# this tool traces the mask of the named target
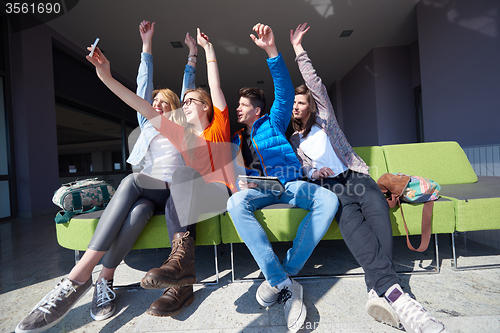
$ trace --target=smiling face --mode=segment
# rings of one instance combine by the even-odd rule
[[[296,120],[300,120],[304,125],[306,123],[310,115],[310,107],[307,95],[303,94],[296,94],[295,97],[293,111],[293,116]]]
[[[168,115],[168,111],[169,113],[172,109],[171,105],[161,93],[157,93],[153,99],[153,103],[152,105],[155,110],[161,115],[165,116],[166,118]]]
[[[191,124],[195,124],[200,122],[203,117],[207,117],[208,106],[201,100],[199,94],[195,91],[186,93],[182,107],[185,114],[187,122]]]
[[[253,124],[260,116],[261,111],[259,107],[253,107],[249,98],[245,97],[240,97],[238,106],[236,110],[237,112],[237,116],[238,122],[247,126],[247,128],[251,128]]]

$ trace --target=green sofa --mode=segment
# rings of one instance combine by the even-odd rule
[[[455,142],[434,142],[432,143],[410,144],[383,146],[389,172],[399,172],[418,175],[432,179],[441,185],[441,197],[435,204],[435,208],[443,199],[452,201],[455,215],[455,231],[460,232],[500,229],[500,177],[488,176],[476,176],[474,171],[461,147]],[[452,241],[454,268],[459,270],[455,242],[455,233],[452,231]],[[406,217],[406,205],[403,209]],[[435,225],[433,218],[433,233]],[[441,224],[440,218],[437,223]]]
[[[79,251],[85,251],[93,235],[103,210],[74,216],[68,223],[60,224],[56,224],[56,233],[58,242],[61,246],[75,251],[75,262],[79,261]],[[168,231],[166,225],[165,217],[161,212],[156,214],[150,219],[131,249],[147,249],[166,248],[170,247]],[[217,214],[216,216],[205,219],[201,216],[201,222],[197,223],[196,228],[196,246],[214,246],[215,280],[205,282],[204,285],[218,284],[219,278],[217,247],[221,242],[220,223],[220,218]]]
[[[398,172],[426,177],[434,180],[442,186],[442,197],[435,202],[432,218],[432,234],[454,234],[455,231],[466,231],[500,229],[500,177],[477,177],[474,172],[464,152],[456,142],[423,143],[364,147],[356,147],[355,150],[370,167],[370,174],[375,180],[387,172]],[[292,241],[300,222],[308,212],[299,208],[287,205],[272,205],[254,213],[266,231],[271,242]],[[85,250],[92,236],[100,216],[100,212],[74,216],[67,224],[56,224],[57,239],[60,245],[66,248],[78,251]],[[198,223],[196,245],[214,245],[216,257],[216,246],[221,243],[230,244],[242,242],[228,213],[224,213]],[[133,248],[138,249],[170,247],[164,215],[155,215],[141,234]],[[403,204],[402,208],[410,235],[421,235],[422,204]],[[401,214],[397,207],[390,210],[390,217],[394,236],[404,236],[405,231]],[[337,224],[334,220],[323,239],[328,240],[343,239]],[[437,237],[435,237],[437,254]],[[218,268],[216,268],[218,280]],[[215,262],[217,267],[217,256]]]

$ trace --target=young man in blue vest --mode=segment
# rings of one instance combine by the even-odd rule
[[[239,182],[240,192],[235,193],[228,201],[228,210],[239,234],[246,244],[263,273],[265,280],[257,290],[256,299],[262,306],[269,307],[277,301],[283,304],[288,328],[292,331],[297,331],[303,326],[306,316],[306,309],[303,303],[303,290],[301,285],[291,278],[300,271],[318,243],[327,231],[334,217],[338,207],[338,197],[332,192],[314,184],[302,181],[301,166],[285,135],[291,117],[294,100],[294,89],[288,71],[281,55],[277,50],[273,32],[269,26],[259,23],[252,28],[258,36],[251,35],[252,40],[268,54],[267,62],[273,78],[275,99],[269,113],[265,115],[265,94],[260,88],[241,88],[239,94],[240,98],[237,110],[238,122],[246,126],[235,134],[232,142],[238,146],[239,164],[244,164],[247,175],[271,176],[278,177],[287,190],[279,195],[276,191],[259,189],[255,183]],[[310,211],[300,224],[292,247],[288,251],[283,264],[275,254],[264,230],[254,215],[253,211],[277,203],[291,204]]]

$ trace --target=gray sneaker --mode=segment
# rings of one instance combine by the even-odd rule
[[[65,317],[65,316],[77,302],[90,288],[92,284],[92,277],[83,285],[79,285],[65,277],[58,283],[56,287],[43,298],[34,308],[17,326],[15,332],[18,333],[32,333],[41,332],[55,325]]]
[[[104,320],[112,316],[116,309],[116,305],[115,301],[116,295],[113,291],[113,280],[108,281],[101,277],[101,281],[97,281],[95,285],[93,298],[91,307],[90,312],[92,318],[97,321]]]
[[[396,328],[400,328],[400,324],[398,316],[394,309],[384,297],[379,297],[375,290],[371,289],[368,295],[368,301],[366,305],[366,312],[376,320],[382,323]]]
[[[256,295],[256,299],[259,304],[264,307],[269,307],[273,305],[278,299],[279,293],[280,295],[280,290],[276,287],[272,287],[268,282],[267,280],[264,280],[261,284],[257,290]]]
[[[278,302],[279,303],[284,305],[285,317],[287,321],[287,325],[288,329],[292,332],[296,332],[303,327],[306,317],[307,312],[305,306],[303,302],[303,289],[301,285],[297,282],[291,278],[293,284],[285,286],[279,293]]]
[[[386,292],[385,296],[390,304],[395,310],[406,332],[417,333],[438,333],[445,332],[445,328],[443,324],[430,315],[416,300],[412,298],[406,293],[404,293],[399,285],[395,284]]]

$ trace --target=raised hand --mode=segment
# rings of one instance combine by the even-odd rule
[[[199,28],[197,28],[197,40],[198,44],[204,48],[205,48],[210,44],[208,35],[204,34],[206,33],[201,32]]]
[[[103,54],[101,50],[97,47],[96,46],[93,56],[88,55],[87,54],[86,59],[90,62],[96,67],[96,71],[99,78],[103,81],[107,78],[111,77],[110,67],[110,63],[107,59]],[[90,51],[91,50],[91,46],[86,48]]]
[[[304,35],[309,29],[310,27],[306,28],[307,24],[307,21],[306,23],[300,24],[298,26],[295,31],[295,33],[292,29],[290,32],[290,39],[292,46],[296,46],[301,45],[302,39]]]
[[[154,28],[155,22],[151,23],[148,21],[142,21],[139,26],[139,30],[140,32],[141,38],[143,41],[143,43],[147,41],[151,41],[154,33]]]
[[[275,38],[272,29],[267,25],[261,24],[263,23],[259,23],[254,26],[252,30],[257,33],[257,37],[251,33],[250,36],[251,38],[257,46],[263,49],[267,52],[269,57],[274,57],[278,55],[278,52],[275,43]]]
[[[195,39],[191,36],[190,35],[188,31],[186,34],[186,36],[184,41],[187,46],[188,46],[189,50],[190,50],[189,55],[197,55],[198,48],[197,47]]]

